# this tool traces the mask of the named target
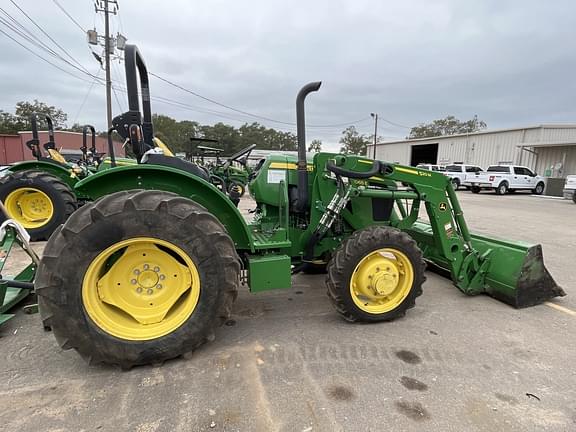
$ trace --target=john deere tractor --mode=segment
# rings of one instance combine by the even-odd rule
[[[111,166],[109,158],[104,158],[96,151],[96,131],[92,125],[84,125],[80,159],[66,160],[56,147],[52,118],[44,116],[48,127],[49,140],[41,146],[40,143],[36,115],[31,115],[32,137],[26,144],[36,160],[17,162],[8,168],[8,174],[0,179],[0,200],[4,202],[7,214],[27,230],[33,240],[46,240],[58,226],[66,221],[72,212],[90,198],[74,189],[78,181]],[[116,158],[115,164],[129,165],[136,164],[134,160],[126,158]],[[88,148],[88,133],[91,137],[91,146]],[[109,140],[109,151],[113,150],[111,138]],[[6,218],[0,211],[0,222]]]
[[[4,204],[9,217],[20,223],[29,233],[32,240],[38,240],[47,239],[58,226],[63,223],[78,206],[78,198],[73,189],[76,182],[89,174],[86,168],[69,164],[56,148],[53,124],[50,117],[46,115],[46,122],[48,126],[49,141],[43,145],[46,155],[42,150],[39,138],[36,115],[31,115],[31,122],[33,138],[26,143],[36,160],[20,162],[12,165],[8,169],[9,174],[0,179],[0,199]],[[0,211],[0,220],[4,220],[4,215]]]
[[[73,348],[89,361],[115,364],[125,368],[148,363],[158,363],[193,350],[214,338],[214,329],[227,319],[242,282],[253,292],[291,287],[291,276],[309,264],[326,265],[328,294],[336,312],[350,322],[383,322],[401,317],[411,308],[422,291],[426,261],[447,272],[456,287],[468,295],[486,293],[513,306],[527,307],[564,293],[545,269],[540,246],[517,243],[470,234],[450,180],[442,174],[353,155],[317,153],[311,162],[306,160],[304,102],[307,95],[320,89],[320,81],[305,85],[296,98],[298,157],[271,156],[260,164],[248,187],[255,200],[255,220],[248,224],[227,196],[206,179],[196,165],[155,153],[154,131],[151,119],[148,78],[144,62],[135,46],[127,44],[125,54],[129,110],[114,120],[118,133],[127,139],[140,164],[132,166],[117,166],[85,178],[74,185],[75,190],[92,198],[53,233],[45,248],[35,281],[42,317],[64,349]],[[422,209],[428,214],[429,224],[418,219]],[[139,75],[142,109],[140,113],[137,71]]]
[[[196,147],[197,156],[196,161],[205,171],[210,177],[212,182],[221,188],[222,184],[226,192],[240,197],[244,196],[251,172],[248,162],[249,154],[256,148],[257,144],[254,144],[242,149],[231,156],[223,159],[221,155],[223,149],[200,145]],[[191,141],[203,141],[218,142],[217,140],[198,138],[191,138]],[[206,160],[207,157],[212,158],[211,162]]]

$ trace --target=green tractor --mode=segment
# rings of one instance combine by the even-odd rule
[[[4,203],[7,214],[27,230],[33,241],[48,239],[55,229],[61,224],[80,206],[90,198],[74,189],[77,182],[99,171],[110,168],[110,158],[101,158],[96,149],[96,131],[92,125],[84,125],[80,159],[68,160],[57,150],[54,135],[53,121],[49,116],[45,117],[48,128],[49,140],[41,148],[40,143],[36,115],[31,115],[32,137],[26,144],[36,160],[25,161],[13,164],[7,170],[8,174],[0,179],[0,200]],[[136,161],[126,158],[116,158],[116,164],[133,165]],[[88,148],[88,136],[90,132],[92,145]],[[113,151],[112,141],[109,137],[109,151]],[[6,220],[4,215],[0,213],[0,221]]]
[[[38,131],[36,115],[31,115],[31,122],[33,138],[26,143],[36,160],[26,161],[13,164],[8,169],[8,174],[0,179],[0,200],[4,203],[7,214],[23,226],[29,233],[32,240],[38,240],[47,239],[57,227],[65,221],[77,208],[79,198],[74,191],[74,186],[80,179],[89,175],[89,171],[86,166],[68,163],[56,148],[53,124],[50,116],[45,116],[48,127],[49,141],[43,145],[46,155],[41,149]],[[0,213],[0,219],[4,220],[4,215]],[[87,156],[83,153],[83,160]]]
[[[252,292],[291,287],[291,276],[310,264],[326,266],[328,294],[336,312],[350,322],[383,322],[401,317],[411,308],[422,291],[426,261],[445,271],[459,290],[470,295],[485,293],[516,307],[527,307],[564,294],[545,268],[540,245],[527,245],[470,234],[450,180],[442,174],[353,155],[317,153],[311,162],[306,160],[304,102],[307,95],[320,89],[320,81],[303,86],[297,97],[298,157],[272,156],[260,163],[248,187],[256,202],[254,223],[247,223],[233,203],[192,163],[152,153],[154,140],[146,66],[135,45],[126,45],[125,56],[129,111],[113,120],[119,134],[127,139],[140,164],[132,166],[117,166],[85,178],[75,185],[75,190],[93,200],[76,211],[49,239],[34,282],[44,326],[50,327],[63,349],[76,349],[87,361],[114,364],[125,368],[148,363],[155,364],[185,354],[214,339],[214,329],[228,318],[239,287],[244,282]],[[422,207],[427,212],[430,224],[418,220]],[[137,70],[139,74],[143,115],[140,111]]]
[[[256,144],[252,144],[229,157],[221,164],[214,167],[213,171],[214,175],[223,178],[226,183],[228,193],[232,194],[233,193],[240,197],[244,196],[251,174],[251,170],[248,164],[248,159],[251,152],[256,148]]]
[[[229,194],[237,196],[238,198],[243,197],[252,172],[248,164],[248,159],[251,152],[256,148],[257,144],[253,144],[224,159],[221,156],[223,149],[199,145],[196,148],[197,152],[196,161],[206,172],[210,176],[212,183],[224,188]],[[207,139],[191,138],[192,141],[201,140],[203,141]],[[206,161],[207,157],[214,159],[210,162]],[[213,142],[219,142],[216,140],[206,140]]]

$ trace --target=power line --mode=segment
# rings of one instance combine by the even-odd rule
[[[63,58],[57,53],[53,50],[40,39],[32,32],[11,15],[7,11],[0,7],[0,11],[12,22],[10,24],[5,18],[0,18],[2,22],[5,26],[10,28],[13,32],[17,34],[22,38],[27,40],[31,43],[44,50],[49,52],[52,56]]]
[[[235,108],[230,106],[216,101],[207,97],[201,95],[193,91],[183,87],[152,72],[149,72],[149,74],[166,83],[195,96],[199,98],[209,102],[225,108],[248,116],[253,117],[272,122],[282,124],[293,126],[296,123],[282,121],[273,119],[255,114]]]
[[[80,106],[75,115],[73,123],[74,124],[76,123],[78,118],[94,86],[94,85],[99,81],[95,78],[90,85],[86,94],[85,95],[83,100]],[[98,69],[96,76],[98,77],[102,69]]]
[[[93,78],[95,77],[85,69],[81,69],[69,61],[53,50],[39,39],[24,26],[4,10],[0,8],[0,11],[7,15],[14,24],[12,24],[2,17],[0,17],[0,22],[15,34],[37,48],[45,52],[55,58],[65,63],[80,72]],[[29,51],[34,52],[17,41],[13,38],[10,38]]]
[[[378,118],[383,121],[397,127],[407,129],[412,129],[411,127],[400,124],[386,119],[381,117]]]
[[[58,1],[59,0],[52,0],[56,5],[72,22],[85,34],[86,34],[86,31],[66,10]]]
[[[91,82],[87,80],[74,74],[69,71],[64,69],[48,60],[35,52],[28,47],[24,45],[20,42],[1,29],[0,28],[0,32],[31,53],[35,56],[39,58],[49,64],[65,73],[77,79],[81,80],[85,82]]]
[[[13,5],[29,20],[47,37],[66,55],[83,69],[86,74],[91,75],[85,67],[77,60],[66,50],[55,40],[32,18],[13,0],[10,0]]]
[[[209,102],[246,116],[260,119],[279,124],[290,126],[295,126],[295,123],[283,121],[244,111],[211,99],[189,89],[183,87],[173,82],[154,73],[149,73],[162,81],[179,89]],[[28,19],[66,54],[82,68],[80,71],[95,79],[100,79],[92,74],[51,37],[29,15],[12,0],[10,0]],[[363,118],[343,123],[327,125],[309,125],[306,127],[317,128],[333,128],[346,126],[368,120],[368,118]],[[41,46],[27,38],[28,42],[32,43],[39,48],[50,51],[50,54],[69,64],[76,69],[78,69],[76,66],[71,64],[36,38],[43,46]],[[85,33],[83,28],[66,10],[57,0],[52,0],[70,20]],[[233,118],[223,113],[212,112],[212,114],[231,119]],[[114,94],[118,104],[122,110],[117,94]],[[17,23],[29,33],[22,24]],[[18,33],[22,37],[26,36]]]
[[[297,123],[278,120],[244,111],[219,102],[193,91],[175,83],[152,72],[148,73],[164,82],[177,88],[209,102],[244,115],[280,124],[291,126],[295,126]],[[360,119],[337,124],[325,125],[307,125],[307,127],[314,128],[327,128],[342,127],[368,120],[370,118],[366,117]]]

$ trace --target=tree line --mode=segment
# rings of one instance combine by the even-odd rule
[[[238,128],[221,122],[211,125],[204,125],[192,120],[177,120],[162,114],[153,114],[153,121],[156,136],[169,145],[173,151],[194,154],[196,146],[206,144],[189,138],[215,139],[219,143],[211,146],[222,148],[227,155],[234,153],[252,144],[257,144],[257,148],[266,150],[297,151],[297,137],[295,133],[268,128],[256,122],[244,124]],[[76,123],[67,128],[68,115],[61,109],[35,100],[31,102],[22,101],[17,103],[13,114],[0,109],[0,134],[15,134],[21,131],[30,130],[30,116],[34,113],[38,114],[39,128],[46,128],[45,115],[52,117],[55,129],[81,132],[83,125]],[[486,123],[475,116],[471,120],[462,121],[453,116],[449,116],[427,123],[419,124],[411,128],[408,139],[421,138],[476,132],[486,128]],[[355,126],[350,126],[343,131],[339,141],[340,153],[366,155],[367,146],[373,142],[374,136],[359,133]],[[318,152],[322,150],[322,140],[315,139],[311,141],[308,147],[308,152]]]

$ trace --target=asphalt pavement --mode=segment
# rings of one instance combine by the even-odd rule
[[[292,289],[253,294],[242,289],[230,319],[216,334],[216,340],[188,356],[157,367],[139,367],[126,372],[104,366],[89,366],[73,351],[61,351],[51,334],[41,328],[39,316],[20,313],[0,328],[0,396],[0,431],[293,431],[576,431],[576,277],[574,273],[576,253],[576,205],[568,201],[540,198],[518,193],[501,197],[488,192],[477,195],[462,191],[458,192],[470,229],[483,234],[543,245],[546,266],[569,296],[536,307],[516,310],[487,296],[465,297],[446,279],[428,271],[423,294],[405,318],[389,323],[365,325],[345,323],[334,311],[326,295],[323,276],[295,275]],[[242,200],[244,211],[254,203]]]

